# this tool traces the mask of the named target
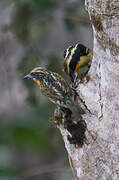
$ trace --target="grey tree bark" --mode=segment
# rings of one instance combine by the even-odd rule
[[[94,38],[93,59],[91,69],[89,73],[90,79],[88,83],[78,85],[77,91],[80,96],[89,110],[86,114],[82,116],[85,121],[87,125],[86,136],[86,143],[80,148],[75,147],[74,145],[69,142],[67,137],[69,133],[63,126],[57,126],[60,130],[63,137],[68,154],[71,166],[73,170],[74,175],[77,180],[119,180],[119,4],[118,0],[86,0],[85,2],[86,8],[89,14],[90,19],[92,23],[93,33]]]

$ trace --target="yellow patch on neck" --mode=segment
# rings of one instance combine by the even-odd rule
[[[35,78],[33,78],[34,82],[35,82],[39,85],[40,85],[40,81]]]

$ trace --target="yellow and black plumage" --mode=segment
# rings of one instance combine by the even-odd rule
[[[36,67],[38,68],[33,69],[29,74],[24,77],[26,79],[33,79],[33,81],[37,83],[40,87],[40,89],[43,95],[47,96],[49,99],[51,101],[57,105],[61,107],[70,109],[72,112],[73,113],[80,118],[81,117],[80,114],[84,114],[84,110],[76,104],[75,99],[75,94],[66,81],[58,74],[54,72],[52,72],[46,69],[41,67]]]
[[[71,81],[75,83],[77,79],[83,80],[81,79],[86,75],[89,70],[91,63],[92,58],[92,54],[89,49],[90,48],[88,48],[81,44],[77,44],[73,46],[69,46],[64,52],[64,66],[63,70],[67,73],[66,74],[70,76],[71,80]]]

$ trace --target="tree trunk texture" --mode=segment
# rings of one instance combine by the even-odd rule
[[[92,65],[89,73],[90,79],[88,83],[78,84],[77,91],[81,98],[84,102],[87,109],[86,114],[81,117],[86,121],[87,127],[85,134],[86,136],[86,141],[82,147],[76,147],[73,143],[71,144],[67,137],[71,134],[66,130],[64,126],[59,125],[58,127],[60,130],[63,137],[68,154],[70,162],[76,180],[119,180],[119,4],[118,0],[86,0],[85,3],[92,24],[94,40],[93,57]]]

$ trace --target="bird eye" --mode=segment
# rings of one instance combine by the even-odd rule
[[[37,74],[34,72],[32,72],[31,75],[34,76]]]

